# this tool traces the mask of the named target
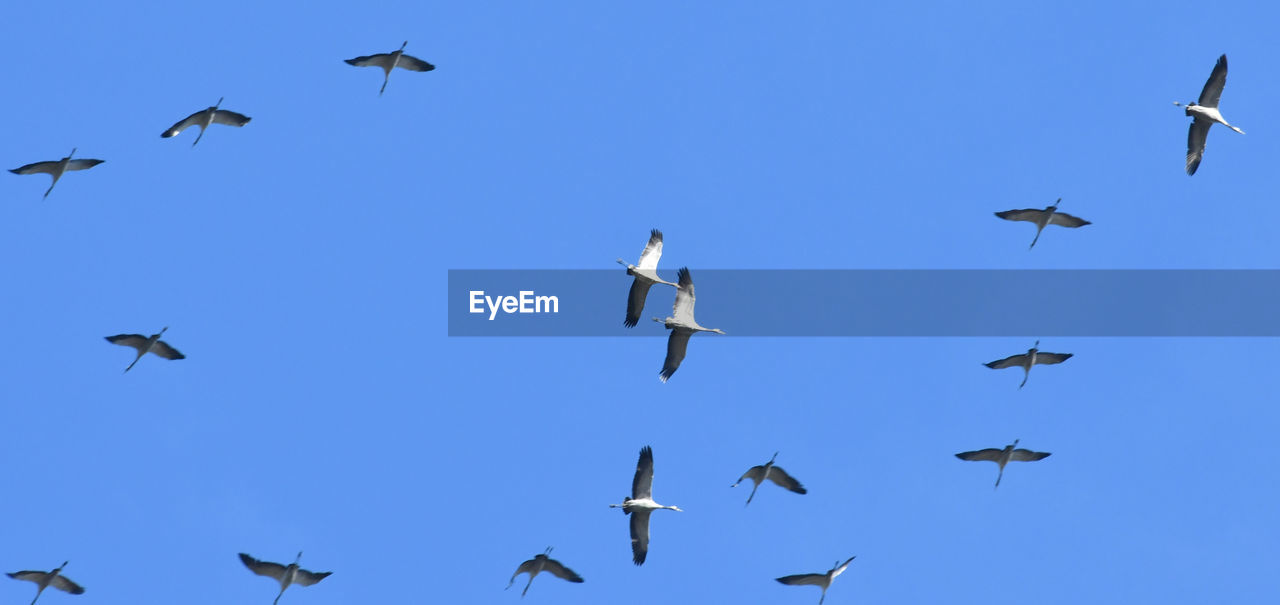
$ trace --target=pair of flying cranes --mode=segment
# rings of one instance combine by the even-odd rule
[[[206,128],[214,124],[242,127],[252,118],[236,112],[219,108],[224,99],[220,98],[217,104],[191,114],[160,134],[163,139],[173,137],[193,126],[198,126],[200,131],[192,145],[194,147],[202,137]],[[378,96],[384,93],[392,69],[399,68],[420,72],[432,71],[436,68],[430,63],[403,53],[407,40],[398,50],[388,53],[382,53],[343,60],[348,64],[359,67],[372,66],[381,68],[384,72],[384,80]],[[73,148],[69,155],[59,160],[31,163],[9,171],[18,175],[47,174],[53,178],[43,197],[47,198],[60,178],[68,171],[86,170],[104,162],[100,159],[72,159],[77,149]]]
[[[262,561],[244,553],[238,555],[242,563],[255,574],[270,577],[280,583],[281,588],[272,605],[277,605],[284,591],[291,585],[309,586],[315,584],[329,576],[332,572],[313,572],[300,568],[299,562],[303,552],[299,552],[295,561],[287,566],[272,562]],[[62,565],[50,571],[20,571],[7,574],[10,578],[32,582],[37,585],[37,593],[29,605],[34,605],[44,590],[50,586],[77,596],[85,592],[84,588],[62,575],[62,571],[69,562],[65,561]]]

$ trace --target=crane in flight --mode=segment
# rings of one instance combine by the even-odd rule
[[[1188,175],[1194,175],[1202,159],[1209,130],[1214,123],[1219,123],[1240,134],[1245,134],[1243,130],[1228,123],[1222,115],[1218,107],[1227,75],[1227,59],[1224,53],[1218,60],[1203,88],[1197,101],[1184,104],[1175,101],[1174,104],[1185,108],[1185,115],[1194,117],[1188,133],[1188,146],[1186,158],[1186,171]]]
[[[1041,460],[1051,455],[1051,453],[1033,451],[1025,449],[1015,449],[1020,440],[1016,440],[1002,449],[996,448],[989,448],[955,454],[957,458],[967,461],[989,461],[996,462],[999,467],[999,473],[993,489],[998,488],[1005,466],[1011,461],[1036,461]]]
[[[426,72],[434,70],[435,66],[425,61],[403,53],[407,42],[406,40],[398,50],[388,53],[382,53],[366,56],[361,56],[351,59],[344,60],[347,64],[360,67],[369,66],[375,66],[381,68],[384,72],[384,81],[380,90],[379,97],[384,92],[392,70],[397,67],[411,71]]]
[[[71,594],[77,595],[85,593],[84,588],[62,575],[61,571],[69,563],[65,560],[62,565],[48,572],[38,571],[21,571],[7,574],[10,578],[32,582],[37,585],[37,592],[30,605],[34,605],[43,591],[50,586]]]
[[[280,583],[280,591],[273,602],[273,605],[277,605],[280,598],[288,587],[293,584],[304,586],[314,585],[329,576],[333,572],[312,572],[299,567],[299,562],[302,555],[301,550],[294,562],[286,566],[278,563],[262,561],[244,553],[238,555],[243,564],[255,574],[272,578]]]
[[[538,554],[533,559],[527,560],[520,564],[508,583],[507,590],[513,585],[517,576],[522,573],[529,573],[529,581],[521,594],[522,599],[531,585],[534,578],[540,573],[545,571],[562,579],[575,583],[583,583],[584,581],[579,575],[556,560],[548,557],[553,548],[549,546],[543,554]]]
[[[767,479],[788,490],[800,494],[806,494],[807,491],[800,482],[791,476],[782,469],[774,464],[778,451],[766,464],[754,466],[747,470],[731,487],[735,487],[745,479],[753,480],[753,489],[744,506],[749,505],[760,484]]]
[[[818,605],[822,605],[825,598],[825,593],[837,576],[844,572],[850,563],[857,556],[853,556],[841,563],[837,560],[833,568],[824,573],[797,574],[776,578],[776,581],[786,585],[813,585],[818,586],[823,590]]]
[[[71,159],[77,148],[73,148],[69,155],[59,160],[34,162],[9,171],[15,174],[28,175],[42,173],[49,174],[52,178],[51,184],[44,194],[42,199],[47,197],[63,174],[68,171],[86,170],[104,162],[104,160],[96,159]]]
[[[252,119],[244,115],[233,111],[218,109],[224,98],[220,98],[217,104],[194,113],[176,123],[168,129],[161,133],[161,138],[168,138],[176,136],[191,126],[198,126],[201,130],[192,145],[194,147],[202,137],[206,128],[215,123],[237,127],[242,127]]]
[[[682,512],[676,505],[668,506],[659,504],[652,498],[653,458],[651,447],[646,445],[641,449],[634,478],[631,497],[624,498],[622,504],[610,504],[610,508],[621,508],[625,514],[630,515],[630,532],[633,555],[633,563],[638,566],[646,561],[649,539],[649,522],[651,513],[656,510],[667,509]]]

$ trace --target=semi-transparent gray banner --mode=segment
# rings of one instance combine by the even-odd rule
[[[1280,336],[1280,270],[692,270],[698,324],[738,336],[1038,336]],[[448,332],[450,336],[660,336],[667,332],[650,319],[670,316],[676,288],[659,284],[651,288],[638,326],[627,330],[623,325],[632,278],[621,267],[611,270],[450,270],[448,278]],[[661,270],[662,278],[676,282],[675,269]]]

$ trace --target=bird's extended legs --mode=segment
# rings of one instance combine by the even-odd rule
[[[1029,250],[1032,249],[1038,240],[1038,238],[1042,232],[1043,228],[1038,228],[1035,236],[1029,247]]]
[[[145,355],[145,351],[141,353],[139,353],[135,359],[124,371],[126,373]]]

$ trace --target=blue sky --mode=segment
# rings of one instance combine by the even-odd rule
[[[302,549],[304,567],[334,576],[283,595],[283,605],[365,602],[514,603],[519,587],[501,591],[514,568],[546,547],[587,580],[581,586],[539,576],[525,601],[816,603],[818,589],[773,582],[857,555],[826,603],[1256,602],[1273,593],[1280,528],[1276,518],[1273,338],[1072,338],[1042,333],[1013,338],[741,338],[700,304],[699,320],[731,336],[697,335],[673,380],[659,383],[665,331],[648,321],[623,338],[448,338],[446,283],[448,269],[615,269],[618,325],[630,283],[614,258],[636,259],[651,227],[667,235],[661,271],[721,269],[1275,269],[1276,169],[1274,8],[1227,2],[1210,18],[1185,1],[1148,5],[750,3],[587,8],[567,2],[276,6],[67,3],[10,7],[0,29],[7,52],[3,168],[62,157],[69,149],[107,163],[65,176],[45,201],[48,177],[1,175],[0,242],[4,320],[14,340],[0,359],[0,456],[12,478],[0,501],[2,570],[49,569],[64,561],[86,595],[46,592],[40,603],[268,603],[277,588],[241,567],[236,552],[288,563]],[[651,444],[656,458],[655,498],[687,512],[655,512],[648,563],[632,566],[624,515],[607,507],[628,492],[638,449]],[[1213,128],[1197,175],[1183,173],[1188,118],[1170,102],[1195,100],[1220,53],[1231,61],[1221,111],[1248,135]],[[1063,209],[1095,223],[1079,230],[1050,228],[1029,253],[1033,227],[997,220],[992,211],[1044,206],[1061,196]],[[765,484],[749,508],[735,478],[773,453],[810,491],[802,497]],[[406,52],[438,65],[433,73],[396,72],[380,98],[381,71],[344,65],[342,59],[395,49],[408,39]],[[1015,440],[1052,458],[1012,465],[994,492],[995,465],[956,461],[955,453]],[[1016,370],[990,371],[979,364],[1025,350],[1035,338],[1074,359],[1035,371],[1022,391]],[[122,376],[133,354],[101,337],[163,328],[186,361],[146,358]],[[253,122],[161,140],[160,131],[220,98]],[[1051,314],[1072,303],[1027,294],[1008,311]],[[5,579],[0,600],[26,603],[35,587]],[[664,314],[670,294],[655,289],[645,313]],[[699,288],[703,302],[743,295]]]

